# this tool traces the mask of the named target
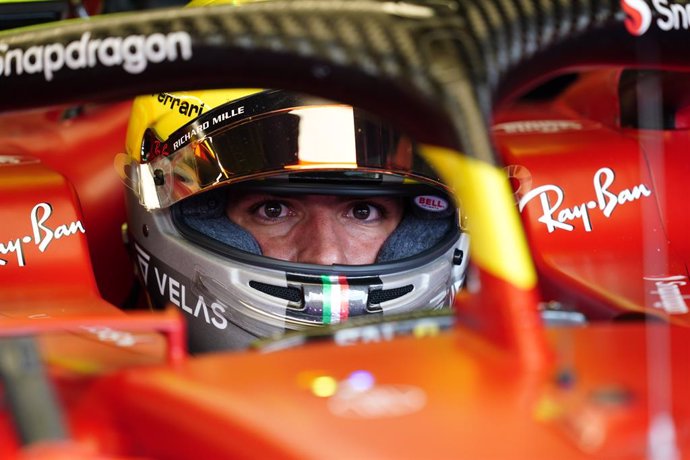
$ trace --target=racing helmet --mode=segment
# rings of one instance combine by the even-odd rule
[[[452,194],[421,156],[412,140],[386,123],[355,107],[307,95],[278,90],[228,89],[152,94],[138,97],[133,103],[122,169],[127,186],[128,232],[132,256],[151,303],[158,308],[171,304],[181,309],[187,322],[190,352],[245,348],[257,339],[277,336],[289,331],[342,322],[354,316],[384,316],[424,309],[449,307],[463,283],[468,263],[469,236],[463,229],[459,207]],[[374,262],[360,265],[306,263],[266,256],[253,234],[229,218],[226,209],[240,193],[267,193],[278,196],[389,196],[401,201],[403,212],[399,222],[378,250]]]

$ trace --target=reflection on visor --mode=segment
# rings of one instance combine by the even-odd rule
[[[151,131],[142,151],[142,158],[149,161],[127,169],[126,180],[146,209],[165,208],[180,200],[221,183],[230,183],[304,170],[319,171],[357,170],[363,172],[393,173],[411,178],[425,178],[437,179],[437,175],[413,151],[413,143],[393,129],[349,106],[330,104],[305,100],[289,100],[289,107],[272,107],[270,112],[266,113],[267,92],[219,107],[174,133],[165,142],[157,140]],[[253,105],[249,102],[257,98],[264,102]]]
[[[357,168],[354,116],[352,107],[333,106],[335,107],[324,107],[316,111],[312,109],[295,109],[288,114],[300,117],[300,127],[297,138],[297,159],[299,164],[285,167],[291,168],[310,167],[314,164],[318,167],[324,163],[338,164],[345,168]]]

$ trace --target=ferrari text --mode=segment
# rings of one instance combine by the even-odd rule
[[[521,212],[532,199],[539,198],[543,214],[537,220],[545,225],[550,234],[558,229],[572,232],[576,227],[571,222],[579,218],[585,231],[592,232],[592,225],[590,217],[590,211],[599,210],[606,218],[610,218],[618,206],[651,196],[651,190],[643,183],[630,188],[624,188],[617,191],[612,190],[615,174],[612,169],[605,167],[598,170],[594,175],[593,182],[595,199],[577,204],[571,207],[561,208],[565,198],[565,194],[562,188],[555,185],[545,185],[534,188],[525,194],[519,202],[519,208]]]
[[[43,202],[36,205],[32,208],[30,215],[32,234],[16,238],[0,244],[0,255],[4,256],[11,254],[15,255],[18,266],[22,267],[26,265],[26,261],[24,251],[24,245],[33,243],[37,247],[40,252],[45,252],[53,241],[79,233],[85,233],[85,229],[79,220],[66,224],[60,224],[56,226],[50,226],[48,221],[53,211],[52,206],[48,203]],[[4,266],[8,264],[8,260],[0,257],[0,266]]]
[[[149,63],[173,62],[180,58],[188,61],[192,56],[191,37],[188,32],[181,31],[167,34],[157,33],[148,36],[140,35],[132,35],[124,37],[107,37],[100,39],[92,38],[89,32],[83,33],[80,38],[67,44],[55,43],[42,46],[32,46],[26,49],[11,49],[7,43],[0,42],[0,77],[9,77],[13,75],[32,74],[42,74],[46,81],[51,81],[56,73],[65,68],[73,70],[95,67],[99,65],[108,67],[119,66],[132,75],[144,72]]]
[[[157,100],[164,106],[169,106],[170,110],[174,110],[177,109],[177,112],[188,117],[192,117],[200,115],[204,109],[204,103],[202,102],[198,104],[192,103],[188,100],[168,93],[157,93]]]

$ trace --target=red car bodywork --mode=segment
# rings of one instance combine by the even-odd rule
[[[533,105],[503,114],[494,126],[493,131],[518,188],[517,197],[525,200],[522,213],[543,278],[558,292],[561,302],[570,303],[593,318],[609,318],[632,313],[668,313],[673,323],[687,325],[689,318],[684,296],[690,296],[687,267],[690,220],[684,198],[690,166],[684,157],[689,135],[679,110],[676,116],[676,129],[635,129],[622,126],[618,94],[621,69],[589,72],[553,102]]]
[[[182,319],[173,313],[135,315],[118,309],[133,281],[120,230],[125,219],[121,184],[111,163],[123,144],[129,103],[88,108],[83,114],[64,120],[60,109],[3,115],[0,153],[6,160],[0,167],[0,243],[4,244],[1,295],[2,335],[36,332],[71,435],[67,440],[21,448],[6,405],[0,414],[0,458],[76,458],[237,458],[637,458],[690,453],[690,400],[683,395],[690,373],[683,351],[690,346],[685,313],[675,314],[654,306],[663,289],[675,287],[685,296],[688,221],[682,177],[689,167],[683,156],[688,131],[672,132],[629,130],[616,126],[616,70],[587,74],[552,102],[518,105],[499,114],[493,131],[498,146],[515,177],[519,197],[545,184],[559,187],[564,197],[550,219],[575,226],[571,232],[559,227],[550,232],[539,195],[525,205],[522,215],[539,274],[544,303],[552,300],[587,313],[593,321],[583,327],[521,327],[485,334],[483,327],[464,327],[462,322],[450,331],[416,328],[417,336],[391,338],[384,324],[360,328],[348,345],[335,345],[335,339],[271,353],[232,352],[193,357],[184,355]],[[594,178],[605,167],[616,175],[607,192],[631,191],[631,199],[618,203],[608,217],[597,206]],[[663,316],[680,326],[644,321],[626,323],[611,321],[631,313]],[[478,322],[491,321],[493,312],[462,297],[457,309],[472,311]],[[558,212],[586,204],[591,232],[580,218],[558,221]],[[367,392],[348,391],[357,370],[371,377]],[[524,298],[487,298],[498,304],[531,305],[534,300],[528,292]],[[638,146],[638,140],[664,148],[661,160]],[[484,275],[482,290],[501,282]],[[651,195],[633,196],[642,184]],[[559,124],[528,123],[546,120],[569,121]],[[553,207],[558,194],[553,188],[548,201]]]

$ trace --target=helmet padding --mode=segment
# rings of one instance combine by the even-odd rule
[[[217,189],[191,197],[179,203],[181,219],[192,229],[215,240],[232,247],[254,254],[261,255],[261,250],[257,241],[248,231],[231,221],[225,214],[227,195],[226,191]]]
[[[221,188],[188,198],[177,204],[180,209],[179,215],[187,226],[199,233],[229,246],[254,254],[261,255],[262,251],[257,241],[248,231],[231,221],[224,213],[227,201],[227,192]],[[453,229],[454,212],[447,212],[442,214],[425,212],[413,204],[409,204],[400,223],[383,244],[377,256],[376,262],[389,262],[418,254],[432,248]]]
[[[382,246],[377,256],[376,262],[388,262],[415,255],[427,250],[431,248],[435,245],[453,228],[451,224],[451,218],[447,217],[442,219],[427,219],[417,216],[411,212],[407,212],[397,227],[386,240]]]

